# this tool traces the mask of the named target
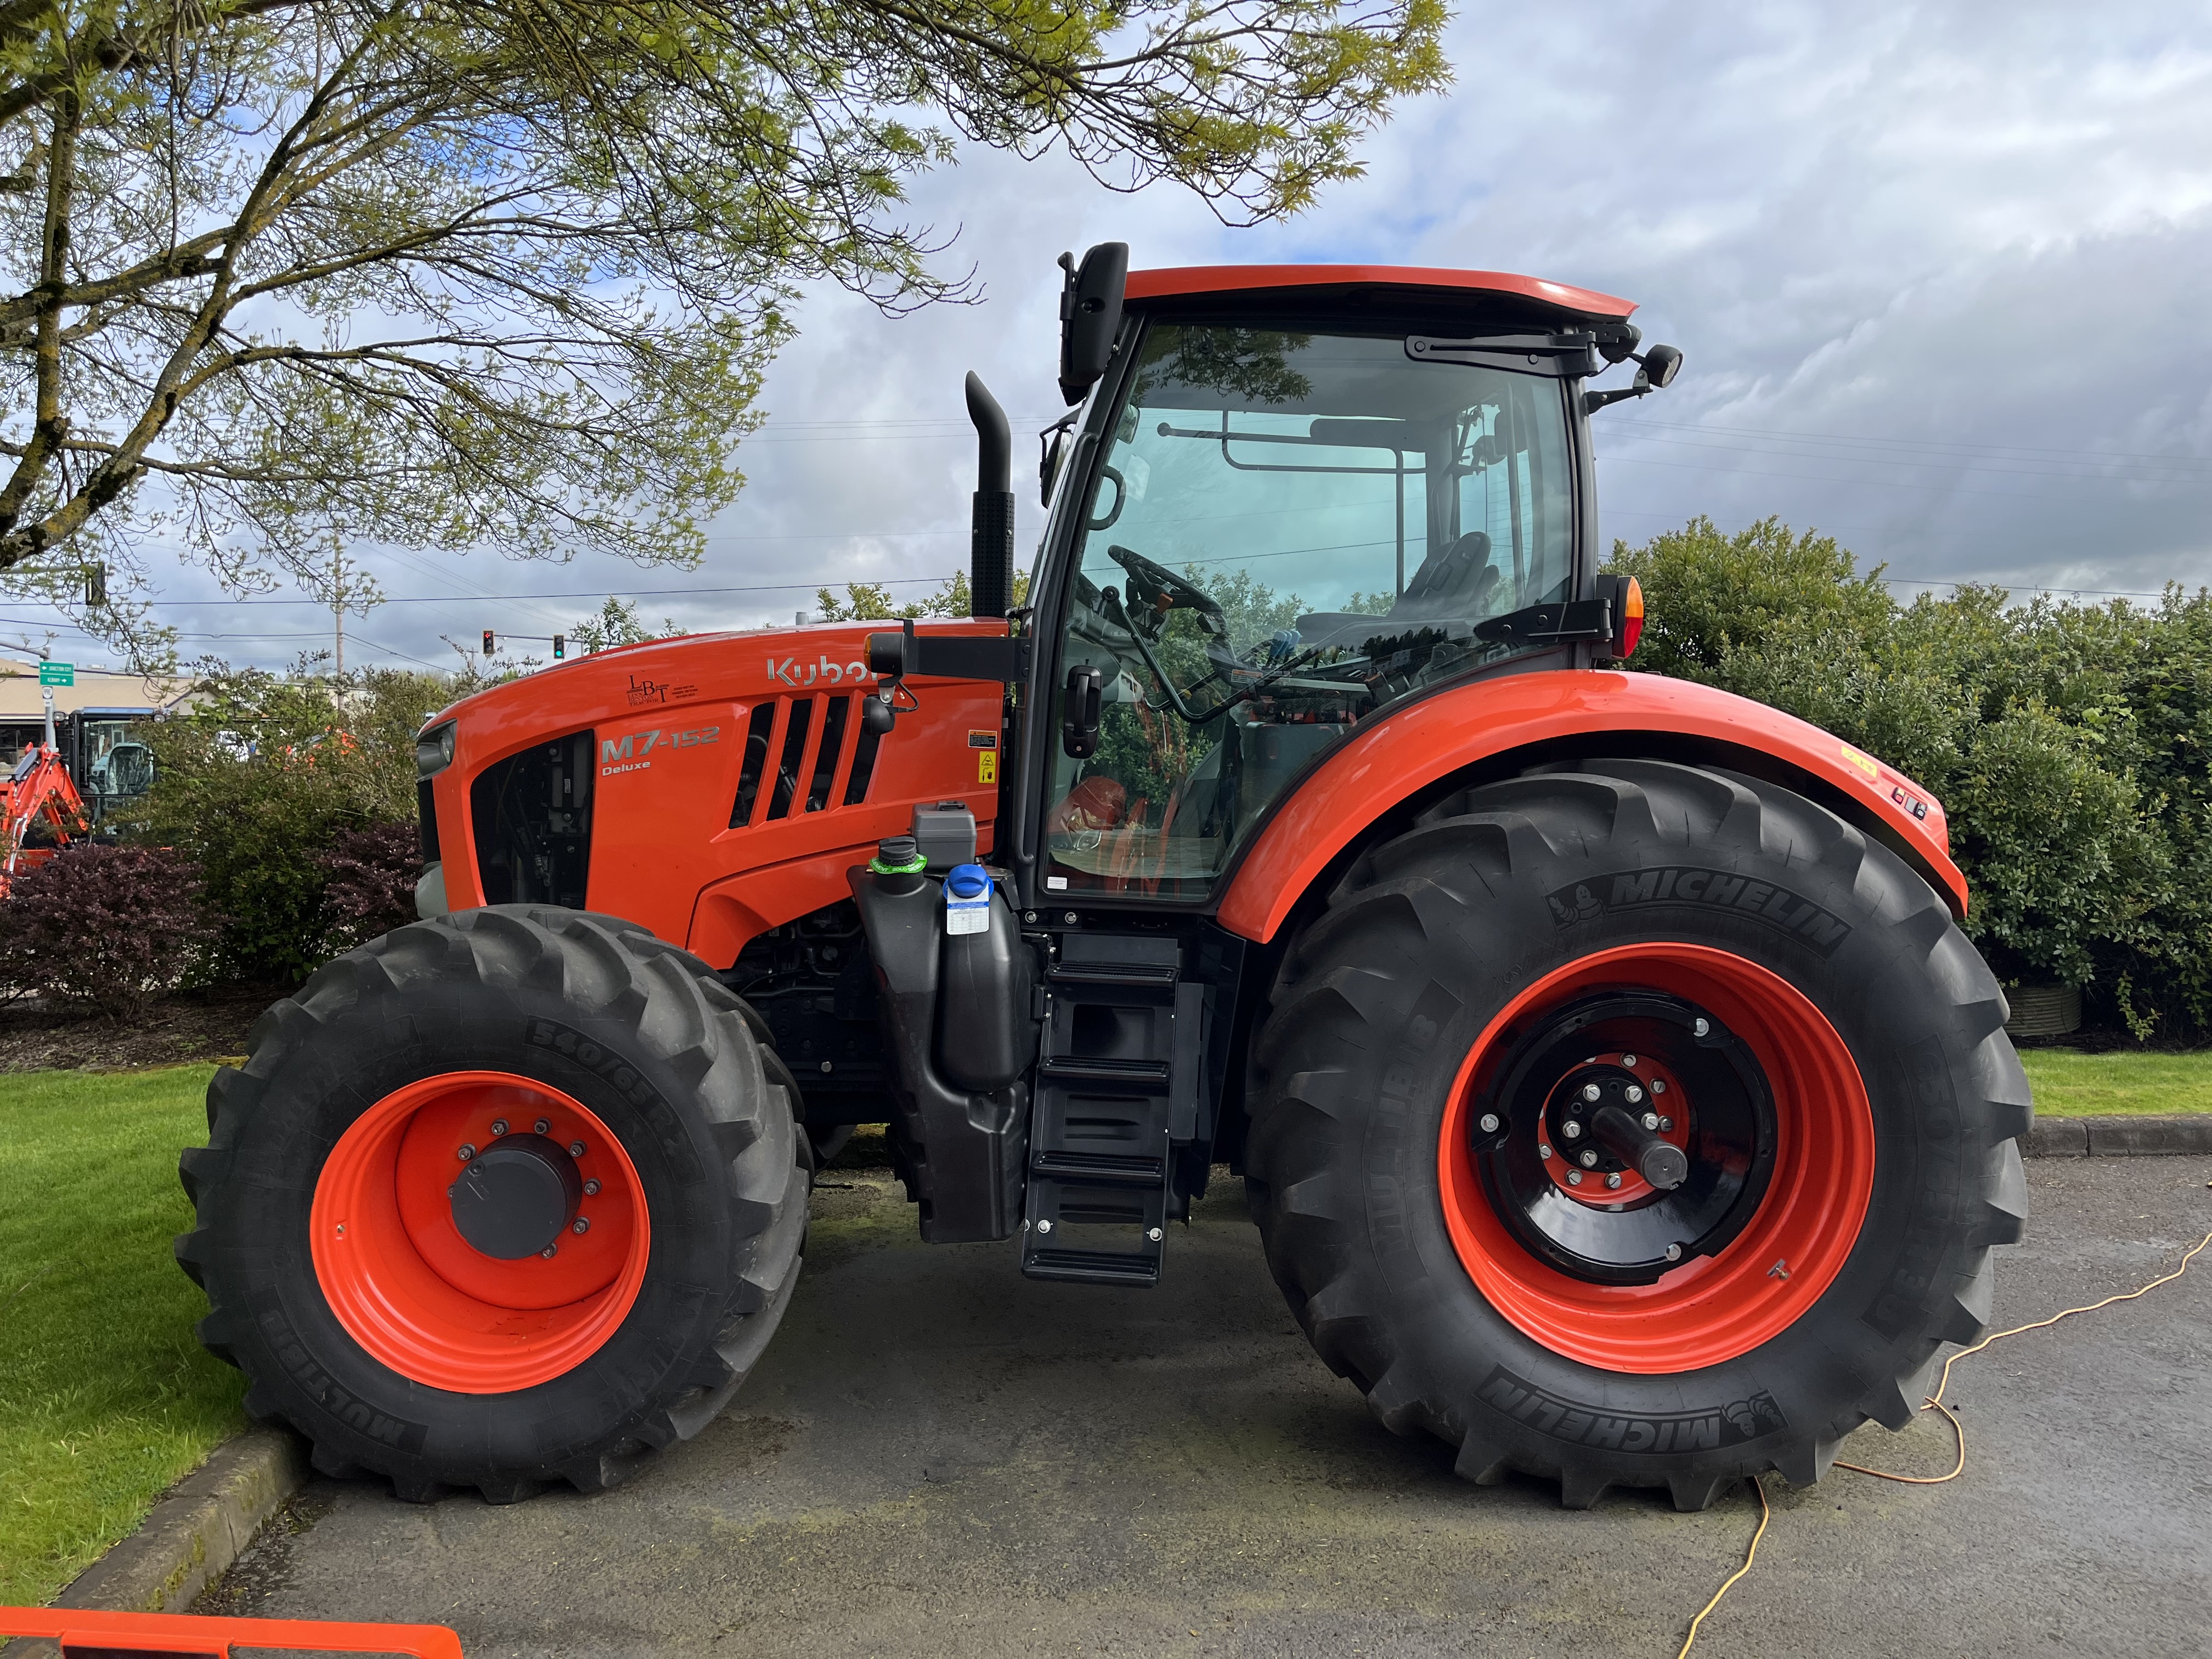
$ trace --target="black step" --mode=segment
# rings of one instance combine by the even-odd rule
[[[1175,939],[1147,935],[1066,933],[1061,939],[1058,956],[1049,969],[1049,977],[1062,982],[1111,985],[1160,986],[1176,983],[1180,973],[1180,948]]]
[[[1047,1055],[1042,1061],[1041,1070],[1046,1077],[1091,1081],[1165,1085],[1170,1078],[1170,1062],[1164,1060],[1124,1059],[1093,1056]]]
[[[1060,1177],[1039,1172],[1033,1160],[1022,1231],[1022,1269],[1025,1276],[1042,1279],[1149,1287],[1159,1280],[1164,1243],[1164,1182],[1157,1177],[1146,1185]]]

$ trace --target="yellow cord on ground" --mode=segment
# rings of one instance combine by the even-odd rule
[[[1761,1519],[1751,1541],[1742,1565],[1724,1582],[1692,1621],[1676,1659],[1682,1659],[1689,1653],[1703,1620],[1711,1613],[1732,1586],[1749,1571],[1755,1559],[1757,1550],[1771,1520],[1771,1510],[1765,1495],[1762,1480],[1756,1476],[1749,1478],[1761,1507]]]
[[[1949,1473],[1937,1476],[1911,1476],[1839,1462],[1832,1467],[1903,1484],[1938,1485],[1954,1480],[1962,1473],[1966,1462],[1963,1424],[1942,1402],[1953,1366],[2002,1339],[2054,1326],[2066,1318],[2136,1299],[2182,1276],[2193,1259],[2212,1244],[2212,1231],[2184,1255],[2174,1269],[2130,1291],[2115,1294],[2092,1304],[2068,1309],[2045,1319],[1992,1334],[1973,1346],[1959,1351],[1946,1360],[1936,1392],[1926,1399],[1924,1409],[1936,1410],[1951,1423],[1957,1443],[1956,1462]],[[1704,1619],[1711,1613],[1729,1590],[1749,1571],[1771,1515],[1761,1484],[1755,1477],[1753,1483],[1761,1504],[1762,1518],[1742,1565],[1719,1588],[1692,1622],[1676,1659],[1686,1659]]]

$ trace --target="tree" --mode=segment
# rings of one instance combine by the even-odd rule
[[[840,599],[828,586],[817,589],[817,618],[823,623],[918,619],[927,617],[967,617],[972,613],[969,579],[966,572],[957,572],[931,594],[921,599],[896,605],[884,585],[873,583],[847,583],[845,598]],[[1027,603],[1030,578],[1029,572],[1016,570],[1013,576],[1012,604],[1017,608]]]
[[[953,155],[954,136],[1028,155],[1061,146],[1115,188],[1179,180],[1239,222],[1296,211],[1325,183],[1357,173],[1352,148],[1397,97],[1443,85],[1442,0],[0,0],[0,362],[11,412],[0,421],[0,577],[100,556],[126,574],[148,537],[180,543],[242,590],[289,574],[315,592],[330,535],[441,550],[491,544],[525,557],[605,550],[648,562],[696,560],[702,526],[742,484],[730,459],[800,283],[830,279],[894,309],[969,293],[929,263],[942,245],[897,216],[906,180]],[[135,614],[124,604],[83,619],[123,635]],[[950,131],[915,124],[934,108]]]
[[[599,611],[573,624],[569,636],[589,653],[664,638],[681,637],[686,631],[665,617],[659,631],[648,628],[641,620],[637,605],[611,596],[605,601]]]

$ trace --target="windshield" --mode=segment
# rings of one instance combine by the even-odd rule
[[[1103,689],[1098,748],[1087,758],[1060,754],[1047,826],[1050,890],[1102,890],[1179,898],[1200,897],[1274,796],[1306,763],[1384,706],[1515,647],[1478,637],[1484,620],[1571,596],[1573,496],[1565,392],[1557,379],[1409,358],[1404,339],[1192,325],[1150,328],[1090,504],[1066,617],[1062,665],[1096,666]]]

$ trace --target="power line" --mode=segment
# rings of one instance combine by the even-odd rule
[[[793,583],[627,590],[597,588],[515,594],[486,593],[389,597],[379,601],[379,606],[405,604],[448,604],[601,598],[678,598],[748,592],[812,592],[821,588],[854,586],[942,585],[947,578],[938,576],[871,580],[840,576]],[[240,606],[246,605],[317,605],[320,602],[306,599],[241,599],[162,600],[155,602],[167,607]]]

